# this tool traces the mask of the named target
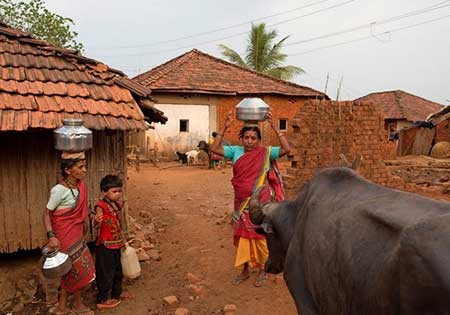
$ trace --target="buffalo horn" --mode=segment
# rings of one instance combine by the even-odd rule
[[[265,217],[265,215],[262,210],[260,203],[260,196],[261,192],[265,187],[266,186],[262,186],[258,188],[252,193],[251,199],[249,203],[249,213],[250,219],[253,224],[260,225],[263,221]]]

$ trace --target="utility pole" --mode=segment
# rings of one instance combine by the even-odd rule
[[[329,79],[329,71],[327,74],[325,87],[324,94],[328,93],[327,92],[327,90]]]
[[[343,76],[342,76],[340,81],[339,84],[337,91],[336,101],[340,100],[339,99],[341,89],[343,80]]]

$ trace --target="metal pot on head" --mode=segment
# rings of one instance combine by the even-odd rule
[[[269,111],[269,105],[264,102],[261,98],[254,97],[250,98],[244,98],[236,107],[236,119],[247,122],[253,122],[264,121],[266,113]]]
[[[70,257],[66,253],[58,251],[59,250],[54,251],[50,251],[46,245],[41,251],[43,255],[42,267],[42,271],[43,275],[47,278],[53,279],[62,277],[70,271],[72,267],[72,263]]]
[[[83,119],[63,119],[63,126],[55,130],[54,129],[55,141],[55,149],[68,152],[80,152],[85,151],[92,148],[92,131],[87,128],[83,126]]]

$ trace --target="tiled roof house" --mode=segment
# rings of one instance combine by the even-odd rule
[[[132,79],[151,89],[157,107],[165,112],[170,119],[166,126],[156,126],[156,131],[165,143],[162,148],[168,151],[179,149],[189,149],[195,146],[199,140],[207,140],[211,132],[218,129],[224,121],[228,112],[233,111],[235,107],[244,97],[255,96],[263,98],[271,107],[274,119],[279,121],[280,127],[290,134],[289,121],[300,108],[303,102],[310,99],[328,99],[325,94],[314,89],[278,79],[238,66],[195,49],[186,53],[137,76]],[[271,135],[266,125],[262,124],[264,140],[268,143],[278,144],[275,135]],[[230,142],[236,142],[238,131],[243,125],[236,121],[234,127],[226,137]],[[185,132],[186,121],[193,122],[198,127]]]
[[[396,144],[396,155],[400,155],[415,154],[413,155],[427,154],[431,148],[433,139],[435,133],[442,134],[448,139],[448,122],[445,122],[433,129],[426,128],[414,127],[414,123],[418,121],[426,121],[430,115],[442,109],[443,105],[430,101],[418,96],[400,90],[372,93],[355,100],[358,102],[367,102],[371,103],[377,107],[384,117],[386,134],[387,139],[391,138],[393,132],[399,133],[399,139]],[[416,137],[416,133],[420,134]]]
[[[392,121],[403,122],[403,125],[407,125],[416,121],[424,121],[429,115],[438,111],[443,107],[443,105],[433,102],[412,94],[399,90],[394,91],[380,92],[372,93],[357,99],[354,101],[370,102],[377,106],[383,114],[385,121]]]
[[[129,79],[120,71],[113,69],[98,61],[82,56],[75,51],[56,47],[44,41],[35,39],[28,33],[0,24],[0,141],[2,153],[0,155],[0,216],[3,222],[0,226],[0,252],[12,252],[18,249],[31,249],[42,245],[46,240],[41,218],[50,188],[57,183],[59,175],[59,154],[53,147],[53,129],[62,125],[62,118],[82,118],[86,127],[94,130],[94,148],[87,153],[89,169],[88,182],[90,201],[94,202],[98,195],[98,183],[103,175],[107,173],[119,174],[126,178],[126,147],[127,131],[147,129],[145,121],[152,122],[163,122],[167,120],[160,111],[153,107],[149,89]]]

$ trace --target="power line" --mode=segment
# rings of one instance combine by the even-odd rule
[[[351,40],[340,42],[335,44],[318,47],[314,49],[308,50],[301,52],[289,54],[287,55],[291,56],[302,55],[321,50],[325,49],[339,46],[364,40],[369,39],[374,37],[374,35],[384,35],[404,30],[412,28],[431,23],[448,18],[450,17],[450,15],[446,15],[441,17],[428,20],[418,23],[396,28],[382,32],[377,33],[366,36],[361,37]]]
[[[363,29],[385,24],[400,20],[425,13],[435,10],[444,8],[450,5],[449,0],[447,0],[429,7],[409,12],[404,14],[374,22],[357,26],[336,32],[329,33],[324,35],[317,36],[302,40],[285,44],[282,46],[285,47],[302,44],[318,40],[337,36],[357,31]]]
[[[122,46],[114,46],[98,48],[94,47],[90,49],[95,50],[118,49],[141,48],[146,47],[150,47],[158,45],[187,39],[206,35],[231,29],[246,25],[253,22],[264,20],[275,17],[279,16],[313,6],[323,3],[331,1],[332,0],[322,0],[316,2],[305,5],[281,12],[247,21],[232,25],[215,29],[208,31],[197,33],[172,39],[143,44]]]
[[[160,51],[147,52],[131,54],[109,55],[103,55],[103,57],[111,57],[134,56],[139,56],[156,54],[168,52],[175,51],[183,49],[190,48],[211,43],[248,34],[248,31],[235,34],[216,39],[199,42],[189,45],[169,49],[159,50]],[[348,0],[335,5],[334,5],[302,15],[292,18],[275,23],[266,25],[270,27],[290,22],[294,20],[310,16],[329,10],[345,5],[352,2],[357,0]]]
[[[450,15],[446,15],[435,19],[428,20],[423,22],[392,29],[388,31],[376,33],[371,32],[371,34],[367,36],[360,37],[355,39],[342,42],[334,44],[323,46],[313,49],[296,53],[288,53],[287,55],[291,56],[307,54],[315,51],[347,44],[356,42],[371,38],[375,36],[388,34],[430,23],[450,17]],[[388,23],[387,21],[391,22],[408,17],[429,12],[432,10],[440,9],[450,5],[450,4],[442,5],[445,3],[449,2],[450,0],[447,0],[436,4],[432,6],[409,12],[393,17],[364,25],[351,28],[352,31],[357,28],[361,28],[363,26],[367,27],[367,25],[371,26],[375,25],[379,25]],[[300,42],[309,42],[317,39],[317,37],[304,40]],[[324,37],[331,37],[330,34],[325,35],[319,36],[321,40]],[[142,53],[140,54],[136,54],[131,56],[141,56],[146,53]],[[340,33],[333,36],[342,35],[341,34],[342,31],[333,33]],[[349,29],[343,31],[345,32],[349,32]],[[171,49],[172,50],[177,50],[181,48]],[[193,46],[187,46],[182,48],[184,48]],[[126,54],[121,56],[127,56]],[[160,53],[158,52],[152,52],[155,53]]]

